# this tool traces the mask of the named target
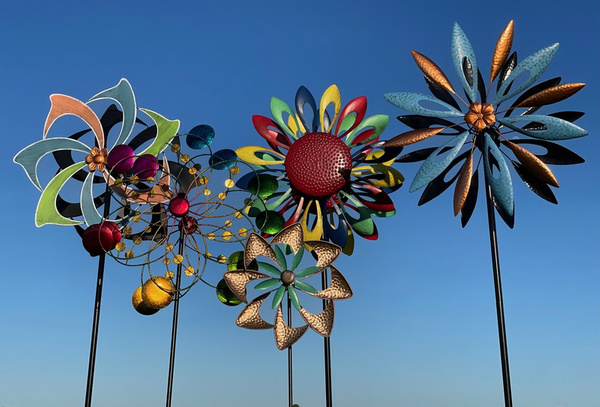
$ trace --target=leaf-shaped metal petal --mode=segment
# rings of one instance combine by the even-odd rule
[[[285,131],[285,133],[295,139],[297,139],[297,135],[290,128],[283,117],[283,113],[287,113],[294,121],[296,120],[295,115],[289,105],[280,99],[273,97],[271,99],[270,107],[272,115],[275,121],[279,126],[279,127]],[[296,129],[298,126],[296,122]]]
[[[542,161],[529,151],[507,140],[504,144],[514,153],[516,157],[527,170],[533,175],[545,183],[559,188],[559,184],[551,171]]]
[[[338,245],[331,243],[318,240],[313,241],[305,241],[306,244],[317,257],[317,266],[321,268],[329,267],[340,255],[342,250]]]
[[[301,308],[298,296],[295,289],[292,285],[291,285],[287,287],[287,290],[289,298],[289,299],[292,303],[292,304],[297,311],[300,311]]]
[[[333,301],[329,301],[326,307],[321,313],[316,315],[309,312],[304,308],[300,308],[300,313],[305,322],[316,332],[320,335],[324,337],[329,337],[332,331],[334,320],[334,305]]]
[[[296,253],[303,245],[303,231],[301,223],[295,223],[280,231],[273,237],[271,241],[271,245],[278,244],[286,244],[292,247],[293,252]]]
[[[498,39],[494,51],[491,64],[490,83],[492,83],[501,70],[508,57],[510,50],[512,46],[514,33],[514,22],[512,19],[505,28]]]
[[[351,132],[347,132],[346,140],[344,141],[347,146],[351,148],[368,143],[378,138],[386,128],[390,118],[386,115],[375,115],[369,117],[363,121],[355,128]]]
[[[561,79],[560,77],[556,77],[540,83],[530,88],[519,96],[514,102],[504,115],[505,117],[510,116],[515,109],[524,101],[530,97],[542,91],[560,84]],[[533,109],[529,109],[522,114],[529,114],[533,113]]]
[[[316,295],[315,293],[314,296],[321,299],[330,300],[341,300],[351,298],[353,295],[352,289],[343,275],[335,267],[331,266],[331,282],[329,286],[323,290],[319,291]]]
[[[319,115],[321,126],[321,131],[328,133],[332,130],[333,124],[336,120],[339,114],[341,107],[341,98],[339,90],[337,86],[333,84],[324,92],[321,98],[319,105]],[[334,114],[333,118],[329,119],[326,110],[330,104],[334,104]]]
[[[530,190],[539,196],[543,199],[554,204],[559,204],[553,192],[550,187],[546,183],[542,181],[537,177],[529,172],[524,166],[517,162],[511,160],[512,163],[517,173]]]
[[[276,313],[274,332],[274,336],[277,348],[281,350],[288,348],[300,339],[308,329],[308,324],[297,328],[293,328],[287,325],[283,317],[281,306],[280,305]]]
[[[94,199],[93,185],[94,177],[94,173],[90,172],[84,181],[81,191],[80,196],[80,203],[83,217],[86,225],[90,226],[92,225],[101,223],[103,220],[103,218],[98,211],[95,204]]]
[[[265,166],[284,164],[285,160],[285,156],[273,150],[259,146],[245,146],[235,150],[236,155],[242,160],[252,165]]]
[[[469,191],[461,210],[461,224],[463,228],[467,225],[472,215],[477,201],[478,193],[478,170],[476,170],[471,178]]]
[[[452,34],[452,42],[451,47],[454,66],[465,91],[471,100],[475,102],[477,95],[477,89],[478,81],[471,79],[471,85],[464,71],[463,65],[466,58],[470,64],[472,72],[476,73],[478,71],[476,58],[472,47],[466,35],[461,28],[458,23],[454,23]]]
[[[394,162],[407,163],[416,162],[425,160],[428,157],[438,148],[434,147],[430,147],[428,148],[420,149],[404,155],[397,158]],[[440,155],[451,149],[451,147],[446,147],[440,151]]]
[[[274,309],[280,305],[283,299],[284,295],[286,291],[286,287],[282,285],[275,291],[274,297],[272,301],[272,308]]]
[[[444,170],[453,160],[461,149],[469,134],[468,132],[464,132],[464,133],[453,138],[443,145],[434,150],[432,154],[427,158],[419,169],[409,189],[409,192],[413,192],[427,185],[431,181],[444,171]],[[456,144],[447,154],[445,158],[436,163],[436,159],[443,149],[452,144]]]
[[[257,284],[254,288],[254,289],[259,290],[263,290],[271,288],[279,284],[281,280],[278,278],[272,278],[263,281]]]
[[[404,115],[402,116],[397,116],[398,120],[409,127],[415,129],[421,129],[435,125],[439,125],[443,126],[448,127],[447,131],[438,134],[451,135],[457,135],[467,130],[463,127],[458,125],[450,121],[441,118],[424,116],[418,115]]]
[[[467,198],[471,184],[472,173],[473,165],[473,156],[470,152],[462,167],[461,168],[456,184],[453,202],[454,210],[454,214],[456,217],[461,210]]]
[[[535,145],[540,146],[546,149],[546,154],[535,154],[537,158],[545,164],[556,165],[564,165],[579,164],[585,162],[583,158],[570,150],[558,144],[543,140],[514,139],[510,141],[516,144]],[[502,142],[504,145],[505,141]]]
[[[223,277],[231,290],[239,299],[245,303],[247,303],[246,289],[246,285],[251,281],[264,278],[268,280],[271,276],[259,272],[248,270],[234,270],[236,271],[226,272]]]
[[[423,73],[430,79],[435,83],[447,91],[456,94],[450,82],[446,76],[443,72],[432,60],[416,51],[411,50],[412,55],[416,63]]]
[[[556,117],[541,115],[528,115],[526,116],[506,117],[498,120],[498,122],[518,132],[535,138],[549,140],[563,140],[576,138],[586,136],[589,132],[574,124]],[[542,124],[546,126],[546,129],[538,131],[528,130],[514,125],[513,123],[525,120],[531,120]]]
[[[463,117],[464,114],[452,106],[435,98],[424,94],[407,92],[398,92],[396,93],[387,93],[383,95],[385,99],[392,104],[398,107],[414,114],[441,118],[446,117]],[[421,106],[420,102],[430,102],[436,104],[445,109],[446,110],[435,110]]]
[[[509,56],[507,60],[504,64],[502,68],[498,77],[498,81],[496,89],[498,91],[505,81],[513,71],[517,64],[517,52],[515,51]],[[508,92],[511,86],[511,83],[506,88],[505,92]]]
[[[269,329],[274,327],[274,325],[269,323],[260,317],[260,307],[268,296],[269,292],[260,296],[255,299],[244,308],[239,315],[236,320],[236,325],[243,328],[250,329]]]
[[[509,99],[526,89],[537,80],[548,67],[556,52],[559,44],[555,42],[555,44],[542,49],[524,59],[522,62],[517,65],[499,89],[492,104],[497,106],[504,101]],[[529,77],[517,88],[512,90],[505,94],[507,89],[514,81],[517,77],[525,72],[529,72]]]
[[[546,89],[529,97],[518,105],[518,107],[525,107],[542,106],[558,102],[567,98],[576,93],[586,85],[583,83],[569,83],[567,84],[560,85]]]
[[[249,236],[246,241],[244,253],[244,264],[247,269],[248,265],[257,257],[262,255],[268,257],[280,266],[279,262],[273,249],[266,240],[259,235],[253,232]]]
[[[399,147],[409,145],[423,140],[428,138],[441,132],[445,128],[426,128],[424,129],[412,130],[401,134],[389,140],[384,143],[383,147]]]
[[[341,112],[340,116],[335,129],[334,135],[338,136],[338,132],[342,123],[348,116],[348,115],[353,114],[354,118],[352,125],[349,127],[342,130],[346,133],[351,131],[360,124],[364,117],[366,112],[367,104],[367,97],[361,96],[350,101],[344,108]],[[343,135],[339,135],[340,137]]]
[[[294,286],[298,289],[299,289],[307,293],[313,294],[317,294],[318,290],[316,289],[311,285],[301,280],[296,279],[294,282]]]
[[[304,127],[310,132],[316,132],[318,129],[319,120],[318,111],[315,100],[313,96],[309,90],[305,87],[301,86],[298,90],[295,97],[295,102],[296,110],[301,121]],[[306,123],[306,116],[304,112],[304,108],[307,103],[312,111],[312,123]]]
[[[484,138],[484,149],[483,153],[485,174],[487,181],[491,187],[493,196],[497,205],[500,205],[505,212],[509,215],[513,215],[514,211],[513,192],[512,183],[508,167],[499,149],[489,135],[485,133]],[[499,170],[496,177],[492,172],[492,160],[490,154],[494,158]]]
[[[458,171],[448,180],[446,180],[446,176],[456,166],[466,159],[471,150],[468,150],[458,156],[435,178],[426,185],[417,205],[421,206],[437,197],[450,187],[458,177],[459,173]]]
[[[458,110],[461,110],[460,107],[450,92],[449,92],[426,76],[424,76],[425,81],[430,91],[434,97],[452,106]]]
[[[254,126],[257,131],[269,144],[273,148],[277,150],[280,147],[284,149],[289,150],[291,143],[288,137],[280,127],[272,120],[266,117],[258,115],[252,115],[252,121]]]

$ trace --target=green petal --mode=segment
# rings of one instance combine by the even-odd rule
[[[180,126],[180,120],[169,120],[157,113],[146,109],[139,109],[141,110],[153,119],[157,126],[157,133],[156,137],[150,146],[139,155],[148,154],[156,156],[161,152],[166,149],[168,143],[176,136]]]
[[[275,286],[280,282],[280,278],[273,278],[263,281],[255,286],[255,289],[259,290],[263,290],[271,288]]]
[[[292,303],[297,310],[300,311],[300,305],[298,296],[293,286],[288,286],[287,290],[289,294],[289,297]]]
[[[281,302],[283,298],[286,289],[282,284],[277,290],[274,296],[272,304],[272,309],[275,309]]]
[[[294,286],[299,289],[305,292],[313,294],[317,294],[318,290],[316,289],[311,285],[303,281],[297,280],[294,281]]]
[[[291,269],[289,270],[294,271],[295,271],[302,259],[305,250],[303,245],[298,251],[294,257],[292,261]]]
[[[296,123],[296,127],[299,128],[295,115],[291,108],[284,101],[272,96],[270,106],[272,115],[276,123],[290,136],[295,139],[298,139],[295,133],[291,131],[284,119],[282,113],[284,112],[289,114],[293,119]]]
[[[276,267],[268,263],[264,262],[257,261],[259,268],[272,275],[279,276],[281,275],[281,271]]]
[[[281,249],[278,245],[273,245],[272,247],[274,250],[278,261],[282,268],[282,270],[288,270],[286,257],[285,256]]]
[[[380,136],[387,126],[390,118],[386,115],[374,115],[362,121],[362,123],[348,134],[345,140],[345,144],[350,147],[354,147],[356,146],[365,144],[375,139]],[[367,128],[372,128],[374,129],[373,133],[367,138],[356,143],[353,143],[354,138],[361,133]]]
[[[317,273],[324,268],[316,266],[315,266],[311,267],[309,267],[302,270],[296,273],[295,274],[295,278],[303,278]]]
[[[42,193],[36,209],[35,220],[35,224],[39,227],[48,224],[52,224],[69,226],[83,223],[84,222],[71,220],[60,215],[56,206],[56,200],[60,191],[69,178],[87,164],[84,162],[79,162],[71,165],[58,173],[49,183]]]

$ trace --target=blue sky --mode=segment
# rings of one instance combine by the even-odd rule
[[[561,47],[541,80],[561,75],[564,82],[587,82],[587,87],[556,109],[588,112],[577,124],[589,131],[590,136],[561,143],[586,158],[586,164],[552,168],[561,186],[556,192],[559,206],[547,203],[530,192],[513,174],[516,199],[516,225],[512,231],[499,222],[498,227],[514,404],[531,407],[593,407],[600,398],[600,306],[598,184],[600,38],[600,3],[574,0],[567,2],[484,2],[458,6],[445,1],[413,2],[200,2],[25,2],[0,4],[0,106],[3,143],[0,164],[6,187],[0,206],[2,215],[3,290],[0,299],[0,407],[81,406],[84,398],[97,262],[86,254],[74,230],[56,226],[34,227],[33,214],[40,194],[11,159],[20,149],[40,139],[51,93],[63,93],[84,100],[126,78],[132,83],[139,105],[181,120],[184,131],[204,122],[215,127],[217,149],[264,143],[251,124],[252,114],[269,115],[269,99],[274,95],[292,104],[296,89],[305,84],[318,98],[332,82],[338,85],[344,103],[362,94],[368,98],[368,114],[386,114],[391,117],[384,139],[407,130],[394,116],[403,113],[382,98],[386,92],[427,90],[409,51],[413,48],[433,59],[458,87],[450,57],[450,34],[454,20],[461,24],[486,71],[497,37],[510,19],[515,19],[515,48],[521,58],[557,41]],[[419,193],[409,194],[407,185],[392,195],[398,211],[395,217],[378,219],[379,241],[358,241],[354,255],[335,262],[353,287],[355,297],[338,305],[332,339],[334,400],[337,406],[494,407],[503,405],[492,276],[485,208],[481,199],[466,229],[453,217],[450,192],[419,208]],[[270,332],[242,330],[233,324],[240,309],[221,306],[210,287],[198,285],[182,300],[173,404],[182,407],[218,405],[281,406],[286,402],[286,353],[276,349]],[[139,270],[107,263],[94,393],[94,406],[151,406],[164,404],[170,338],[171,310],[144,318],[133,311],[129,299],[140,278]],[[310,332],[295,347],[295,400],[303,407],[324,404],[321,337]],[[406,164],[397,166],[410,183],[419,165]]]

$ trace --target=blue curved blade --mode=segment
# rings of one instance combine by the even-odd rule
[[[497,204],[501,206],[509,216],[512,216],[514,211],[512,181],[510,175],[509,169],[504,159],[502,154],[494,142],[487,133],[484,137],[484,154],[483,152],[485,174],[486,180],[490,184],[492,192]],[[493,156],[498,164],[499,172],[495,178],[492,172],[492,167],[489,155]]]
[[[535,138],[549,140],[566,140],[585,136],[589,133],[582,128],[568,121],[556,117],[543,115],[522,115],[524,116],[507,117],[497,120],[502,124],[518,132]],[[529,122],[535,122],[540,123],[546,126],[546,130],[528,130],[514,125],[514,123],[525,120]]]
[[[463,117],[464,114],[452,106],[436,98],[424,94],[408,92],[384,93],[384,98],[389,102],[398,107],[409,112],[423,116],[443,118],[444,117]],[[430,108],[423,107],[419,102],[429,102],[434,103],[446,109],[444,110],[434,110]]]
[[[477,87],[478,83],[477,76],[477,64],[474,51],[466,35],[459,25],[456,21],[453,26],[451,47],[454,66],[460,80],[465,91],[471,100],[471,101],[475,101],[477,97]],[[473,75],[471,83],[470,85],[464,73],[463,64],[464,58],[468,58],[472,68]]]

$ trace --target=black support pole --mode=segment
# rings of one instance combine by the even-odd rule
[[[329,337],[324,337],[324,356],[325,378],[325,385],[326,407],[332,407],[332,389],[331,366],[331,346]],[[326,290],[327,284],[327,269],[321,273],[322,279],[322,288]],[[323,310],[325,310],[327,306],[327,301],[323,299]]]
[[[292,353],[292,345],[288,349],[288,399],[289,407],[293,407],[293,376]],[[291,303],[288,292],[287,299],[287,317],[288,321],[287,322],[290,327],[292,323]]]
[[[486,195],[488,219],[492,262],[494,281],[498,328],[503,380],[505,407],[513,407],[512,400],[507,343],[503,303],[500,269],[497,238],[494,207],[491,188],[486,179]]]

